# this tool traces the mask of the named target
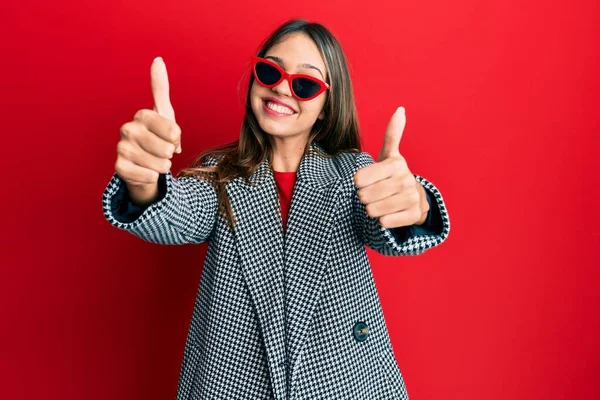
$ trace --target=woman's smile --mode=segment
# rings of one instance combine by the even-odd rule
[[[287,117],[296,114],[296,112],[287,106],[268,98],[263,99],[263,108],[266,113],[273,116],[280,117]]]

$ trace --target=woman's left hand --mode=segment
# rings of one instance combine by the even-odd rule
[[[399,146],[406,123],[406,117],[404,107],[399,107],[391,118],[385,133],[384,142],[378,157],[378,161],[357,171],[354,176],[354,182],[358,189],[359,200],[366,205],[367,214],[371,217],[378,217],[381,225],[386,228],[409,226],[414,224],[421,225],[426,220],[429,210],[429,206],[424,188],[415,178],[409,169],[406,161],[399,151]]]

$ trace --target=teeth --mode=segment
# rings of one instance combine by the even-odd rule
[[[273,110],[279,113],[288,114],[290,115],[294,113],[294,111],[293,111],[287,107],[276,104],[272,102],[268,101],[266,104],[268,108]]]

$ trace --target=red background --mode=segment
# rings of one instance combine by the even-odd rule
[[[391,258],[369,251],[393,345],[412,400],[445,399],[600,399],[599,227],[598,185],[598,63],[599,11],[596,1],[544,2],[454,0],[370,2],[370,9],[344,1],[264,2],[257,8],[237,2],[149,1],[39,2],[12,0],[0,5],[1,125],[3,132],[2,248],[0,290],[0,399],[161,399],[174,398],[183,346],[207,246],[154,246],[109,225],[102,215],[101,195],[114,170],[119,129],[139,108],[152,108],[148,69],[154,56],[163,56],[169,69],[172,102],[182,129],[183,154],[174,156],[174,173],[187,165],[204,148],[236,139],[243,114],[236,91],[244,67],[262,40],[283,21],[296,15],[324,23],[339,38],[349,58],[366,151],[377,157],[387,122],[398,105],[406,106],[408,122],[400,148],[412,171],[428,178],[442,190],[451,218],[451,233],[446,243],[418,257]]]

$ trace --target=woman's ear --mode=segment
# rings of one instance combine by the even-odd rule
[[[323,111],[319,114],[318,119],[323,120],[325,117],[325,112]]]

